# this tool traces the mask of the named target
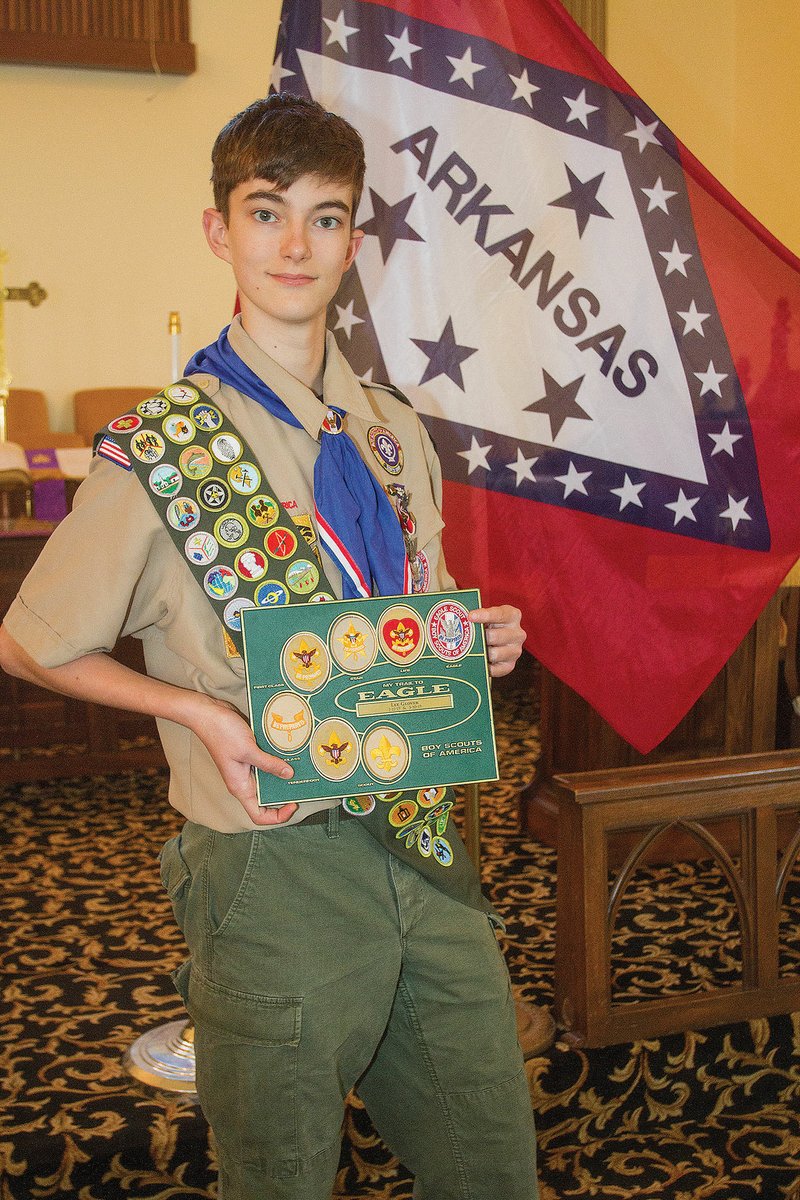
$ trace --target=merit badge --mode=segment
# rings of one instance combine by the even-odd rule
[[[320,603],[333,600],[334,598],[329,592],[321,591],[309,598],[308,603]]]
[[[444,787],[433,787],[421,790],[417,794],[418,801],[423,808],[431,808],[445,798],[447,789]]]
[[[199,484],[196,492],[197,498],[202,507],[210,511],[217,511],[227,508],[230,501],[230,490],[228,486],[223,480],[212,476]]]
[[[140,416],[132,414],[126,414],[110,422],[108,426],[109,431],[116,433],[133,433],[141,427],[143,422]]]
[[[331,652],[336,662],[344,671],[357,674],[372,666],[377,655],[377,635],[370,622],[358,613],[345,613],[334,621],[330,629],[329,638]]]
[[[147,418],[157,418],[162,416],[169,412],[171,407],[168,401],[160,396],[155,396],[139,403],[136,408],[136,412],[142,417]]]
[[[329,409],[326,414],[322,422],[321,427],[324,432],[331,434],[337,434],[341,432],[343,427],[343,423],[340,414],[333,409]]]
[[[180,413],[174,413],[165,417],[162,423],[162,429],[166,437],[175,444],[185,444],[193,441],[196,434],[196,428],[190,418]]]
[[[398,829],[408,825],[413,820],[417,813],[418,807],[415,801],[403,800],[398,802],[389,812],[387,817],[389,824]]]
[[[166,447],[164,440],[158,433],[150,430],[142,429],[133,435],[130,445],[131,451],[136,458],[145,463],[156,463],[163,457]]]
[[[311,744],[311,758],[318,771],[329,780],[345,779],[355,771],[359,762],[359,753],[358,738],[354,729],[345,721],[337,717],[332,717],[321,722],[315,731]]]
[[[175,403],[183,405],[187,405],[196,401],[199,399],[199,393],[194,387],[184,384],[173,384],[164,389],[164,394],[167,398]]]
[[[448,867],[452,865],[454,857],[452,847],[450,843],[445,837],[437,835],[433,837],[432,846],[433,857],[441,866]]]
[[[298,541],[296,534],[286,527],[276,525],[266,536],[264,540],[265,548],[272,557],[278,559],[290,558],[296,552]]]
[[[248,547],[247,549],[240,551],[235,560],[235,568],[238,574],[244,579],[254,582],[263,578],[267,570],[267,559],[263,552],[255,548]]]
[[[432,849],[432,835],[430,830],[427,825],[421,829],[417,845],[417,849],[422,856],[426,858],[430,857]]]
[[[227,626],[235,631],[241,631],[242,624],[241,615],[242,611],[247,608],[255,608],[254,601],[244,598],[236,597],[230,600],[223,611],[223,620]]]
[[[183,481],[179,472],[173,465],[165,463],[154,467],[150,474],[148,482],[151,490],[157,495],[169,498],[176,496],[180,492]]]
[[[265,736],[278,751],[284,754],[296,753],[305,746],[311,735],[313,724],[311,709],[304,698],[292,692],[283,691],[274,696],[265,708],[262,717],[262,726]]]
[[[219,542],[231,548],[239,547],[247,540],[249,533],[249,527],[243,519],[237,515],[229,513],[218,518],[214,526],[214,534]]]
[[[220,462],[231,464],[236,462],[240,459],[243,452],[243,446],[241,441],[235,434],[224,432],[214,436],[209,443],[209,447],[213,456]]]
[[[228,469],[228,481],[235,492],[242,495],[251,495],[256,492],[261,483],[261,474],[258,468],[252,462],[239,462]]]
[[[402,791],[398,790],[393,791],[381,792],[375,793],[377,800],[388,803],[398,800],[402,795]]]
[[[362,796],[351,796],[342,798],[342,808],[353,815],[358,816],[365,816],[372,812],[377,804],[373,795],[364,795]]]
[[[397,604],[386,610],[381,616],[378,627],[380,647],[392,662],[400,664],[415,662],[420,656],[424,648],[424,640],[418,616],[408,605]]]
[[[429,590],[430,578],[430,567],[428,558],[424,551],[419,551],[416,556],[410,559],[410,567],[412,578],[412,591],[416,594],[421,593],[425,593]]]
[[[206,478],[212,471],[214,464],[213,460],[208,450],[200,446],[193,446],[184,447],[180,453],[178,462],[182,474],[192,480],[200,480]]]
[[[397,475],[402,471],[404,463],[403,452],[400,444],[396,437],[387,429],[381,426],[373,426],[368,432],[368,439],[370,448],[374,456],[382,467],[390,474]]]
[[[260,528],[268,528],[275,524],[279,515],[279,506],[273,498],[264,494],[259,494],[248,500],[246,507],[246,514],[250,523]]]
[[[286,568],[286,582],[290,590],[298,595],[306,595],[313,591],[319,581],[319,570],[315,564],[305,559],[296,559]]]
[[[431,648],[438,657],[446,661],[454,661],[469,653],[474,639],[474,627],[469,620],[467,608],[454,601],[444,601],[430,610],[426,623],[427,637]]]
[[[212,566],[205,576],[204,587],[206,592],[212,599],[221,600],[226,600],[233,596],[237,590],[239,581],[235,573],[229,568],[223,565]]]
[[[261,583],[255,593],[255,602],[258,607],[285,606],[289,601],[289,593],[285,585],[275,579],[268,579]]]
[[[168,522],[173,529],[187,532],[195,527],[201,519],[201,510],[195,501],[187,497],[180,497],[171,501],[166,510]]]
[[[295,514],[292,518],[293,523],[297,528],[309,548],[315,555],[319,562],[320,559],[315,528],[312,520],[310,514]]]
[[[190,411],[190,415],[196,426],[208,432],[212,432],[220,428],[223,420],[222,415],[216,407],[204,402],[195,405]]]
[[[189,561],[198,565],[208,565],[215,561],[218,555],[219,549],[218,543],[212,535],[202,531],[196,531],[188,536],[184,545],[184,552]]]
[[[329,675],[330,665],[328,654],[324,642],[315,634],[304,632],[295,635],[286,642],[281,655],[281,666],[283,675],[289,685],[297,687],[306,692],[316,691],[326,683]]]
[[[373,778],[382,781],[393,782],[402,776],[408,768],[410,757],[410,750],[408,742],[402,731],[397,726],[387,725],[372,726],[363,736],[362,755],[364,765]]]

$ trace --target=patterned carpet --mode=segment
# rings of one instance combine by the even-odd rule
[[[139,1032],[183,1014],[167,975],[184,953],[157,880],[156,850],[180,823],[165,804],[166,778],[156,771],[136,777],[117,776],[10,787],[0,791],[3,815],[0,910],[3,926],[0,1153],[0,1200],[183,1200],[215,1197],[214,1155],[201,1114],[187,1101],[155,1094],[129,1080],[121,1068],[122,1053]],[[560,1043],[528,1064],[532,1098],[538,1121],[542,1200],[594,1197],[598,1200],[800,1200],[800,1014],[598,1050],[579,1051]],[[485,881],[508,924],[505,951],[520,994],[541,1005],[552,1002],[555,880],[555,853],[517,832],[516,795],[532,773],[537,753],[531,668],[495,689],[504,782],[483,788]],[[615,993],[628,996],[697,989],[737,976],[740,958],[734,906],[720,873],[703,861],[640,870],[624,905],[615,944]],[[411,1178],[377,1140],[362,1106],[350,1105],[336,1193],[339,1200],[408,1200]],[[782,934],[783,970],[800,973],[800,870],[796,869],[788,890]]]

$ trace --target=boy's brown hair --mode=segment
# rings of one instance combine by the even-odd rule
[[[363,141],[357,131],[343,118],[327,111],[315,101],[287,93],[279,93],[257,100],[231,119],[219,133],[212,151],[212,180],[215,207],[228,221],[230,193],[240,184],[256,178],[270,181],[285,190],[304,175],[316,175],[322,180],[351,185],[353,193],[352,219],[353,222],[363,186],[365,165]]]

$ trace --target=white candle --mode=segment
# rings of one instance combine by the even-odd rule
[[[170,311],[169,316],[168,329],[170,337],[171,347],[171,380],[174,382],[181,378],[183,374],[181,364],[180,344],[181,338],[181,326],[180,313],[176,311]]]

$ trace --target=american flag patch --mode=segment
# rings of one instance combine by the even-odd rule
[[[132,465],[130,459],[119,445],[107,436],[102,438],[96,447],[96,454],[100,455],[107,458],[121,466],[127,470],[132,470]]]

